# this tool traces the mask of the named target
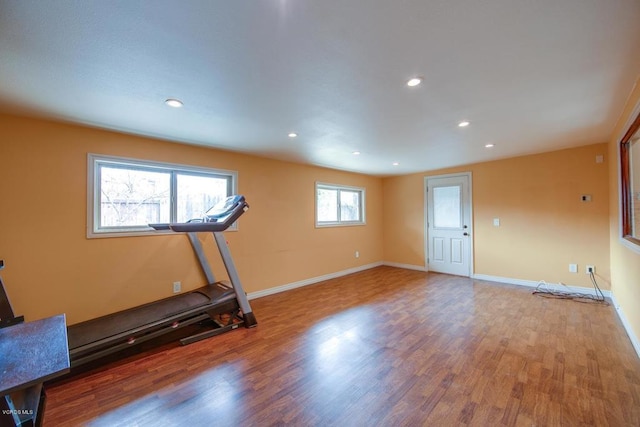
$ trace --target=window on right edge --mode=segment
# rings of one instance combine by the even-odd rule
[[[316,183],[316,227],[346,226],[351,225],[365,225],[365,189],[363,188],[323,183]]]
[[[640,246],[640,113],[629,128],[620,142],[621,199],[622,233],[622,237],[626,240],[636,245]]]

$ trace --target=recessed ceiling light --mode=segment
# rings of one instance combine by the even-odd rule
[[[458,123],[458,126],[461,127],[466,127],[470,125],[470,122],[468,121],[462,121]]]
[[[297,133],[293,132],[292,132],[288,134],[288,137],[293,138],[297,137],[298,135]]]
[[[398,166],[399,164],[399,162],[393,162],[392,165],[394,166]]]
[[[359,155],[362,153],[359,151],[353,151],[352,154],[355,155]]]
[[[487,143],[489,144],[485,144],[485,148],[493,148],[495,145],[491,143]]]
[[[406,84],[410,87],[414,87],[420,85],[422,81],[422,78],[418,77],[414,77],[414,78],[409,79]]]
[[[179,108],[183,106],[183,102],[177,99],[166,99],[165,102],[165,104],[171,107],[175,108]]]

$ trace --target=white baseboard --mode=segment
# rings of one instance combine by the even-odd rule
[[[354,273],[366,270],[383,265],[382,261],[364,265],[332,273],[303,280],[259,291],[253,292],[247,294],[248,299],[250,300],[274,294],[309,285],[343,276]]]
[[[635,350],[640,359],[640,342],[634,333],[629,322],[628,321],[614,294],[612,294],[611,299],[614,307],[626,331],[631,343]]]
[[[471,276],[473,279],[490,281],[510,284],[535,288],[539,285],[540,281],[525,280],[480,274],[475,274]],[[586,295],[597,296],[595,289],[582,287],[572,286],[554,283],[546,283],[547,288],[556,291],[562,291],[582,294]],[[602,290],[603,295],[606,297],[611,297],[611,291],[607,290]]]
[[[425,272],[429,270],[424,266],[413,265],[409,264],[405,264],[392,262],[385,261],[381,264],[387,266],[406,269],[412,270],[423,271]]]

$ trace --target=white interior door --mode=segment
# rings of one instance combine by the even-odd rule
[[[426,179],[427,197],[427,264],[430,271],[470,277],[471,273],[471,258],[472,238],[471,215],[470,174],[465,174],[436,177],[430,177]]]

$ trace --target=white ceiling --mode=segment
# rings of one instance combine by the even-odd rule
[[[176,141],[209,146],[376,175],[403,174],[607,141],[640,70],[640,0],[160,0],[82,1],[0,0],[0,110],[26,115],[35,115]],[[404,82],[416,75],[425,77],[423,85],[409,89]],[[174,110],[162,102],[168,98],[180,98],[185,106]],[[468,128],[456,127],[463,118],[472,122]],[[287,138],[290,131],[298,132],[298,139]]]

